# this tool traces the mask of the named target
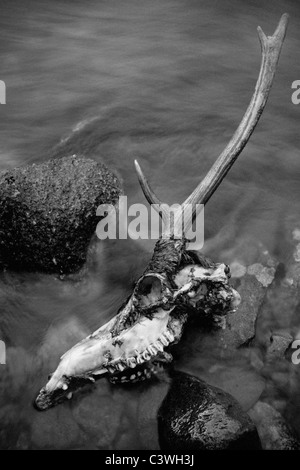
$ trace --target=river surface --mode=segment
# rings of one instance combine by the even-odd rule
[[[77,152],[103,162],[117,173],[131,202],[145,202],[134,171],[133,160],[138,158],[160,198],[169,203],[181,202],[204,176],[235,130],[251,98],[260,66],[260,48],[256,32],[257,25],[261,25],[266,34],[272,34],[282,13],[288,12],[291,18],[276,77],[266,109],[248,145],[205,209],[205,251],[217,261],[235,262],[237,254],[250,264],[257,260],[251,247],[258,243],[286,268],[293,258],[292,230],[300,227],[300,107],[291,103],[292,82],[300,78],[300,7],[298,1],[256,0],[164,0],[16,1],[0,0],[0,79],[5,81],[7,89],[7,104],[0,107],[0,170]],[[32,408],[32,401],[63,352],[114,315],[151,253],[153,241],[101,241],[81,278],[61,279],[54,276],[5,272],[0,276],[0,339],[6,340],[7,365],[0,365],[0,448],[75,448],[122,449],[155,446],[155,425],[140,427],[138,392],[128,390],[112,392],[104,382],[78,400],[40,414]],[[203,377],[209,368],[224,370],[231,385],[244,380],[244,387],[239,392],[246,409],[262,383],[245,355],[214,364],[212,351],[203,351],[197,344],[179,361],[182,369]],[[300,434],[299,373],[295,365],[292,373],[277,369],[263,377],[275,404]],[[267,319],[259,321],[260,335],[268,328],[289,330],[295,336],[300,328],[300,317],[287,299],[280,295]],[[258,362],[262,352],[258,346],[255,350]]]

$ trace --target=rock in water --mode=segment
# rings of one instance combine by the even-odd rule
[[[91,160],[75,155],[58,159],[53,159],[40,164],[34,164],[2,172],[0,176],[0,257],[2,264],[13,268],[52,273],[72,273],[80,269],[86,260],[88,246],[99,219],[96,215],[96,210],[99,204],[115,204],[121,192],[120,184],[116,176],[103,165]]]
[[[266,354],[266,359],[268,362],[277,361],[284,358],[287,351],[289,347],[293,341],[293,337],[289,333],[285,331],[279,331],[277,332],[273,332],[270,338]]]
[[[171,387],[158,412],[158,425],[160,446],[162,450],[184,451],[242,449],[261,449],[260,442],[255,426],[247,414],[243,412],[237,401],[230,395],[215,387],[209,385],[193,376],[180,372],[174,372]]]
[[[260,401],[250,410],[249,414],[257,426],[263,449],[266,450],[300,450],[300,442],[292,429],[288,425],[280,413],[267,403]]]

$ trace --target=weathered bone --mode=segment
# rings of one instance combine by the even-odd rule
[[[184,241],[172,240],[159,240],[152,259],[146,271],[138,281],[131,296],[113,319],[64,354],[57,369],[51,376],[46,386],[37,397],[36,404],[39,409],[46,409],[59,402],[77,388],[78,383],[94,382],[96,378],[106,376],[112,383],[139,380],[138,374],[131,380],[134,370],[141,366],[148,374],[142,374],[142,379],[151,377],[153,371],[148,364],[166,362],[165,348],[179,341],[189,309],[196,309],[206,316],[210,316],[212,321],[229,312],[235,310],[239,302],[239,294],[229,286],[229,268],[223,264],[214,264],[206,262],[205,266],[193,262],[192,258],[188,257]],[[171,250],[174,258],[166,260],[160,258],[163,253],[167,253]],[[130,370],[129,379],[123,372]]]
[[[187,250],[185,237],[176,237],[176,215],[173,230],[168,239],[162,237],[156,244],[152,258],[144,273],[136,283],[133,293],[120,309],[116,316],[88,337],[76,345],[65,354],[46,385],[40,392],[35,402],[38,409],[44,410],[71,396],[73,391],[83,384],[91,382],[100,377],[107,377],[112,383],[142,380],[149,379],[159,364],[170,362],[173,357],[164,349],[179,341],[189,312],[194,311],[211,320],[217,322],[229,312],[236,309],[240,301],[239,295],[228,283],[230,276],[228,265],[214,263],[194,252]],[[288,17],[283,15],[273,36],[267,38],[259,27],[258,31],[262,48],[262,64],[254,95],[242,121],[233,137],[208,174],[183,204],[206,203],[218,186],[247,142],[264,108],[272,82],[286,30]],[[141,185],[147,199],[152,204],[160,204],[159,200],[152,191],[137,162],[136,167]]]

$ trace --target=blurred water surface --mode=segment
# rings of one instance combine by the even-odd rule
[[[272,34],[282,13],[289,12],[291,19],[277,74],[266,110],[245,150],[207,206],[205,217],[206,250],[216,261],[224,253],[232,253],[247,240],[258,240],[280,263],[287,263],[292,253],[291,230],[300,225],[299,214],[300,189],[299,120],[300,108],[291,103],[291,83],[300,78],[300,10],[298,1],[244,0],[138,0],[42,1],[33,0],[12,2],[1,0],[0,32],[1,78],[7,85],[7,104],[0,107],[0,170],[78,151],[105,163],[121,177],[130,202],[144,202],[133,168],[133,160],[138,157],[159,196],[168,203],[181,202],[204,176],[235,130],[251,98],[260,65],[260,50],[256,29],[259,23],[267,34]],[[150,255],[153,242],[110,241],[98,245],[85,273],[79,278],[62,280],[46,275],[3,273],[0,280],[0,337],[7,343],[7,366],[0,366],[0,448],[143,448],[146,444],[140,436],[149,432],[136,425],[140,399],[136,392],[124,391],[111,392],[103,382],[88,396],[40,415],[32,407],[32,400],[63,352],[114,314]],[[194,374],[213,366],[212,353],[205,360],[196,348],[184,359]],[[281,395],[281,408],[287,414],[300,415],[299,404],[295,392]],[[228,369],[247,376],[247,364],[239,357]],[[274,327],[281,326],[279,320],[274,317]],[[300,322],[293,320],[293,328],[300,327]],[[300,425],[300,419],[295,417],[293,424]]]

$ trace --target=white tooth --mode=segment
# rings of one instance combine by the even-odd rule
[[[113,374],[115,372],[115,368],[111,366],[108,366],[107,368],[109,372],[109,373]]]
[[[135,368],[136,364],[136,361],[134,357],[130,357],[132,358],[127,359],[127,363],[130,368]]]
[[[161,335],[160,340],[164,346],[168,346],[169,344],[169,340],[163,335]]]
[[[151,378],[151,374],[150,371],[146,371],[146,374],[145,374],[147,378]]]
[[[144,361],[143,357],[141,356],[143,355],[139,355],[137,358],[137,364],[142,364]]]
[[[130,380],[134,380],[136,377],[136,375],[134,374],[130,376]]]
[[[117,367],[121,372],[125,370],[125,366],[121,363],[119,363],[118,362]]]
[[[196,292],[194,291],[188,293],[189,298],[194,298],[196,296]]]
[[[73,394],[72,392],[71,392],[67,394],[67,398],[70,400],[72,398]]]
[[[163,350],[163,345],[159,342],[161,341],[157,341],[155,344],[155,346],[159,351],[163,352],[164,348]]]
[[[125,376],[124,376],[121,378],[121,382],[123,382],[127,381],[127,377]]]
[[[63,390],[67,390],[68,389],[68,385],[67,384],[63,384],[62,388]]]
[[[151,359],[151,354],[146,350],[145,350],[142,355],[143,358],[147,361]]]
[[[105,368],[100,368],[102,369],[94,370],[93,371],[93,376],[95,376],[96,374],[96,376],[100,375],[105,374],[108,372],[107,368],[103,369]]]
[[[156,351],[153,346],[154,345],[148,347],[148,349],[149,353],[150,351],[151,356],[155,356],[156,355]]]
[[[138,370],[137,375],[139,378],[142,374],[142,372],[140,371],[139,372]]]
[[[172,333],[171,332],[167,330],[165,333],[165,336],[167,336],[171,343],[172,342],[174,341],[174,337]]]

